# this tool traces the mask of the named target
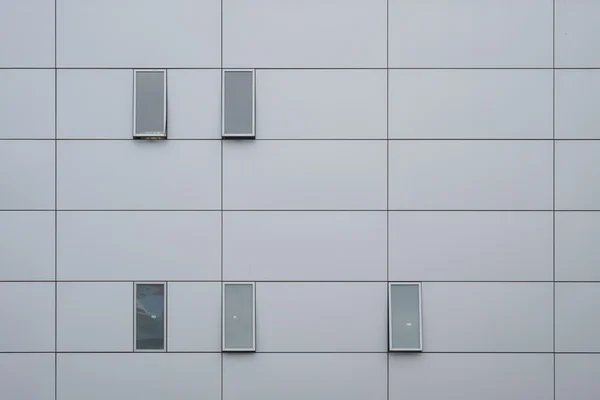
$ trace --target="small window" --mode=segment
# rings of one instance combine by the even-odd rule
[[[133,134],[134,138],[166,138],[166,70],[134,70],[134,121]]]
[[[223,288],[223,310],[222,315],[223,347],[223,351],[255,351],[255,306],[254,283],[224,283]]]
[[[255,138],[255,97],[254,90],[255,82],[253,70],[225,70],[223,73],[222,120],[222,138]]]
[[[422,326],[421,303],[421,283],[389,283],[389,351],[422,351]]]
[[[166,283],[135,283],[135,351],[165,351],[165,325],[166,317],[165,313],[166,307]]]

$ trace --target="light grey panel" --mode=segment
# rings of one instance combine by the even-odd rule
[[[552,209],[553,201],[553,147],[551,142],[521,141],[394,141],[389,144],[389,165],[390,209],[449,210],[535,210]]]
[[[600,236],[600,212],[557,212],[555,218],[556,227],[555,231],[556,239],[556,281],[600,281],[600,248],[597,240]]]
[[[221,351],[221,284],[217,282],[169,282],[168,288],[167,315],[167,321],[168,333],[167,338],[169,351]]]
[[[57,290],[57,351],[133,351],[133,331],[132,320],[134,316],[134,310],[133,303],[134,299],[133,286],[131,282],[70,282],[66,283],[58,283]]]
[[[132,140],[128,141],[62,141],[58,143],[58,204],[61,209],[207,209],[219,209],[221,185],[220,180],[220,143],[216,141],[159,141]]]
[[[3,194],[0,198],[0,209],[22,210],[54,209],[54,190],[55,186],[54,163],[55,145],[53,141],[0,141],[0,185]]]
[[[556,141],[555,169],[556,199],[556,209],[565,210],[595,210],[600,209],[600,182],[598,178],[600,174],[600,142],[596,141]]]
[[[557,352],[600,352],[600,343],[597,339],[600,335],[600,317],[598,313],[600,306],[600,283],[557,283],[555,291],[556,323],[555,328]]]
[[[166,92],[167,88],[166,83],[166,71],[162,70],[137,70],[134,77],[135,83],[135,101],[134,106],[135,124],[134,135],[155,134],[164,135],[166,132]]]
[[[257,80],[260,86],[257,95],[257,122],[260,138],[294,139],[385,139],[387,135],[386,119],[387,95],[387,75],[385,70],[270,70],[257,70]]]
[[[55,25],[55,0],[3,0],[0,4],[0,35],[3,39],[0,43],[0,67],[53,67],[55,47],[54,39]]]
[[[422,67],[437,68],[460,67],[552,67],[553,47],[552,35],[553,29],[553,2],[548,0],[533,0],[527,1],[517,0],[449,1],[443,0],[421,1],[389,0],[389,67]]]
[[[0,281],[15,280],[54,280],[54,212],[48,211],[24,212],[26,211],[12,212],[6,211],[0,213]]]
[[[597,111],[596,105],[600,103],[600,70],[583,69],[585,70],[556,70],[556,101],[556,114],[555,119],[556,139],[600,139],[600,115]]]
[[[254,287],[252,283],[247,283],[231,284],[225,283],[223,287],[223,349],[230,350],[255,350],[255,309],[254,304],[255,298]]]
[[[382,141],[254,141],[234,142],[223,143],[223,182],[224,208],[229,209],[254,209],[261,210],[302,209],[373,210],[386,208],[386,143]]]
[[[192,0],[174,0],[166,2],[159,0],[131,0],[125,6],[121,0],[90,0],[83,2],[76,0],[57,0],[57,40],[60,44],[57,55],[57,64],[61,67],[128,67],[139,68],[158,67],[162,68],[177,67],[220,67],[220,15],[221,5],[219,0],[196,1]]]
[[[390,284],[389,289],[389,300],[390,318],[389,322],[390,328],[390,350],[422,350],[421,329],[421,314],[420,285],[416,283],[408,284]]]
[[[569,400],[573,399],[582,400],[597,400],[600,392],[600,354],[557,354],[556,359],[556,400]]]
[[[474,352],[551,352],[553,348],[553,283],[423,283],[423,339],[425,351]]]
[[[223,400],[272,399],[301,400],[311,399],[318,400],[338,399],[353,400],[386,400],[386,372],[387,354],[305,354],[297,353],[295,354],[256,354],[246,357],[228,354],[223,357]]]
[[[55,354],[35,354],[31,353],[9,354],[0,354],[0,398],[6,399],[25,400],[55,400],[54,380]]]
[[[551,70],[438,70],[427,69],[423,70],[391,70],[390,75],[390,138],[448,138],[465,139],[552,138],[553,98],[553,74]]]
[[[19,139],[32,138],[54,138],[54,70],[27,70],[21,69],[17,70],[1,69],[0,74],[0,87],[2,91],[0,98],[0,138],[15,138]]]
[[[598,21],[600,18],[600,3],[592,0],[555,0],[555,58],[557,67],[592,67],[596,68],[600,67],[600,55],[597,50],[597,39],[600,34],[600,28]]]
[[[389,218],[389,249],[390,255],[389,272],[390,280],[403,281],[472,281],[476,280],[489,281],[522,281],[526,280],[541,281],[553,281],[553,212],[436,212],[391,212]]]
[[[548,354],[390,354],[390,380],[389,400],[422,400],[443,399],[488,400],[553,400],[553,354]]]
[[[146,212],[142,211],[128,212],[58,212],[58,278],[63,280],[220,280],[220,227],[221,219],[220,212]]]
[[[373,283],[285,283],[275,282],[271,283],[259,282],[257,286],[257,334],[259,351],[288,352],[384,352],[387,348],[387,288],[385,282]]]
[[[31,352],[54,351],[55,327],[54,323],[55,303],[54,282],[43,283],[39,282],[14,282],[10,283],[2,282],[0,286],[0,304],[2,304],[2,329],[0,329],[0,351]]]
[[[162,283],[139,283],[135,282],[135,350],[159,350],[161,351],[166,349],[166,306],[165,301],[167,294],[166,284]]]
[[[224,0],[223,5],[223,62],[225,67],[243,68],[248,67],[292,68],[315,67],[347,67],[351,68],[368,67],[386,68],[386,2],[382,0],[334,0],[324,1],[316,0],[290,1],[282,2],[278,0]]]
[[[294,212],[248,212],[224,212],[223,231],[223,276],[225,280],[256,281],[282,280],[287,281],[333,281],[337,280],[350,281],[354,280],[363,281],[374,280],[385,281],[387,276],[387,212]]]
[[[209,400],[219,400],[221,392],[221,354],[213,354],[154,353],[150,354],[130,353],[120,354],[98,353],[94,354],[58,354],[58,400],[96,400],[137,398],[147,400],[163,400],[167,399],[190,400],[204,399]]]
[[[254,134],[254,71],[237,71],[223,71],[223,94],[224,98],[223,107],[223,135],[250,135]]]

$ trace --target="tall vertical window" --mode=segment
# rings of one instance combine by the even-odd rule
[[[389,350],[392,351],[422,351],[422,322],[421,299],[421,283],[390,283],[389,286]]]
[[[166,138],[166,122],[167,116],[166,99],[166,70],[134,70],[134,119],[133,136],[136,138]]]
[[[166,317],[165,313],[166,307],[166,284],[162,283],[135,283],[135,350],[142,351],[165,351],[165,337],[166,329],[165,325]]]
[[[227,138],[255,138],[255,74],[254,70],[224,70],[223,75],[222,118],[222,137]]]
[[[223,310],[222,315],[223,347],[223,351],[255,351],[255,304],[254,283],[224,283],[223,288]]]

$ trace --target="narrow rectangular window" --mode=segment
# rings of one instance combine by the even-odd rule
[[[166,98],[166,70],[134,70],[134,119],[133,136],[136,138],[166,138],[166,121],[167,117]]]
[[[166,313],[166,283],[135,283],[135,351],[165,351]]]
[[[223,351],[255,351],[255,304],[254,283],[224,283],[223,288],[223,300],[222,325],[223,337]]]
[[[225,70],[223,74],[222,119],[222,137],[227,138],[255,138],[255,96],[254,92],[255,80],[253,70]]]
[[[422,336],[421,287],[421,283],[390,283],[389,286],[389,351],[422,351]]]

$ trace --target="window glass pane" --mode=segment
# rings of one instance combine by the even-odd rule
[[[136,102],[135,106],[136,114],[136,134],[148,133],[152,132],[157,133],[164,133],[165,129],[165,109],[164,105],[165,97],[165,78],[164,71],[136,71],[135,77],[136,81]]]
[[[391,345],[392,349],[421,349],[420,316],[420,297],[419,293],[420,289],[419,285],[414,284],[410,285],[390,285],[391,337]]]
[[[225,284],[224,288],[225,294],[224,309],[224,348],[234,350],[254,350],[254,303],[253,284]]]
[[[164,308],[164,299],[165,291],[164,284],[136,284],[136,349],[141,350],[163,350],[165,341],[164,336],[165,331],[164,326],[165,321]]]
[[[224,134],[240,135],[241,134],[253,135],[254,131],[253,126],[253,102],[254,98],[253,89],[253,71],[224,71],[224,116],[223,120],[224,126]]]

